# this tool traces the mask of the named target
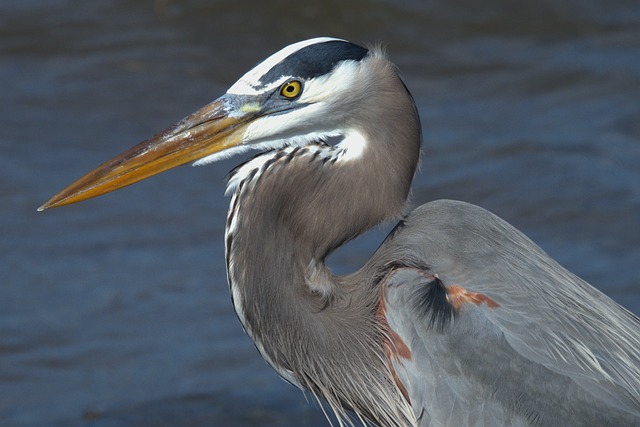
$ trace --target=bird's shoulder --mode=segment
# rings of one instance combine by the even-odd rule
[[[614,414],[623,426],[627,418],[637,423],[640,416],[640,324],[638,318],[562,267],[529,239],[509,224],[486,210],[467,203],[444,200],[421,205],[408,215],[376,253],[379,259],[396,260],[384,281],[385,312],[390,326],[411,351],[411,361],[397,359],[400,378],[404,375],[414,405],[424,409],[423,418],[435,416],[425,407],[435,408],[425,401],[435,397],[441,416],[452,417],[456,407],[481,394],[496,397],[477,401],[477,412],[467,411],[466,420],[449,418],[447,422],[470,425],[468,416],[484,417],[485,422],[500,416],[504,425],[516,425],[553,414],[559,416],[572,408],[596,417],[600,414]],[[566,402],[564,409],[554,406],[553,398],[563,400],[568,392],[572,392],[574,402]],[[539,410],[547,405],[547,414]]]

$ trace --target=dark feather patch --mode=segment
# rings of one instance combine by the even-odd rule
[[[360,61],[368,54],[368,50],[360,46],[349,42],[337,40],[333,40],[307,46],[293,53],[272,68],[260,78],[261,85],[266,85],[279,79],[283,76],[290,76],[305,79],[310,79],[330,73],[337,64],[342,61],[349,60]]]
[[[297,146],[299,147],[295,147],[284,159],[285,164],[287,164],[291,162],[295,157],[298,153],[303,154],[304,154],[303,147],[301,146]]]
[[[428,320],[429,327],[435,329],[439,332],[443,332],[445,327],[451,322],[456,313],[454,307],[449,303],[447,288],[439,278],[433,276],[432,280],[424,285],[417,288],[415,297],[417,314]]]
[[[436,330],[441,333],[457,314],[456,309],[449,300],[449,293],[447,288],[441,280],[436,276],[431,274],[430,270],[427,266],[418,264],[412,265],[396,261],[386,264],[385,268],[381,269],[375,280],[382,280],[394,270],[404,268],[415,269],[417,273],[424,277],[424,280],[420,279],[418,283],[408,283],[406,284],[414,287],[414,293],[410,299],[413,306],[411,308],[416,315],[428,322],[428,327]]]
[[[263,173],[277,161],[286,155],[284,151],[277,151],[272,157],[263,163],[260,173],[262,174]]]

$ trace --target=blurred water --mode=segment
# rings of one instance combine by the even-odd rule
[[[180,168],[111,195],[74,206],[38,214],[34,210],[53,193],[93,167],[215,98],[253,64],[288,43],[318,35],[333,35],[364,43],[384,43],[413,93],[422,115],[425,143],[421,172],[414,183],[413,204],[439,198],[461,199],[486,207],[523,230],[561,263],[633,311],[640,314],[640,44],[640,4],[633,1],[444,2],[428,1],[321,2],[137,1],[6,0],[0,4],[0,196],[0,331],[0,426],[259,425],[325,425],[320,409],[282,381],[264,364],[237,322],[229,301],[224,271],[222,234],[228,200],[223,197],[223,177],[237,160],[200,168]],[[384,229],[355,241],[331,259],[336,271],[353,271],[366,259],[384,236]]]

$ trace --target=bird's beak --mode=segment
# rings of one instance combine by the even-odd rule
[[[167,170],[241,144],[243,136],[249,123],[258,116],[258,107],[253,103],[240,103],[238,99],[226,95],[199,110],[157,135],[139,144],[101,165],[65,188],[40,207],[38,211],[78,202],[117,190]]]

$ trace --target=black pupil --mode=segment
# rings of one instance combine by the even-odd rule
[[[290,93],[294,92],[295,89],[293,84],[289,85],[286,89],[286,91]]]

